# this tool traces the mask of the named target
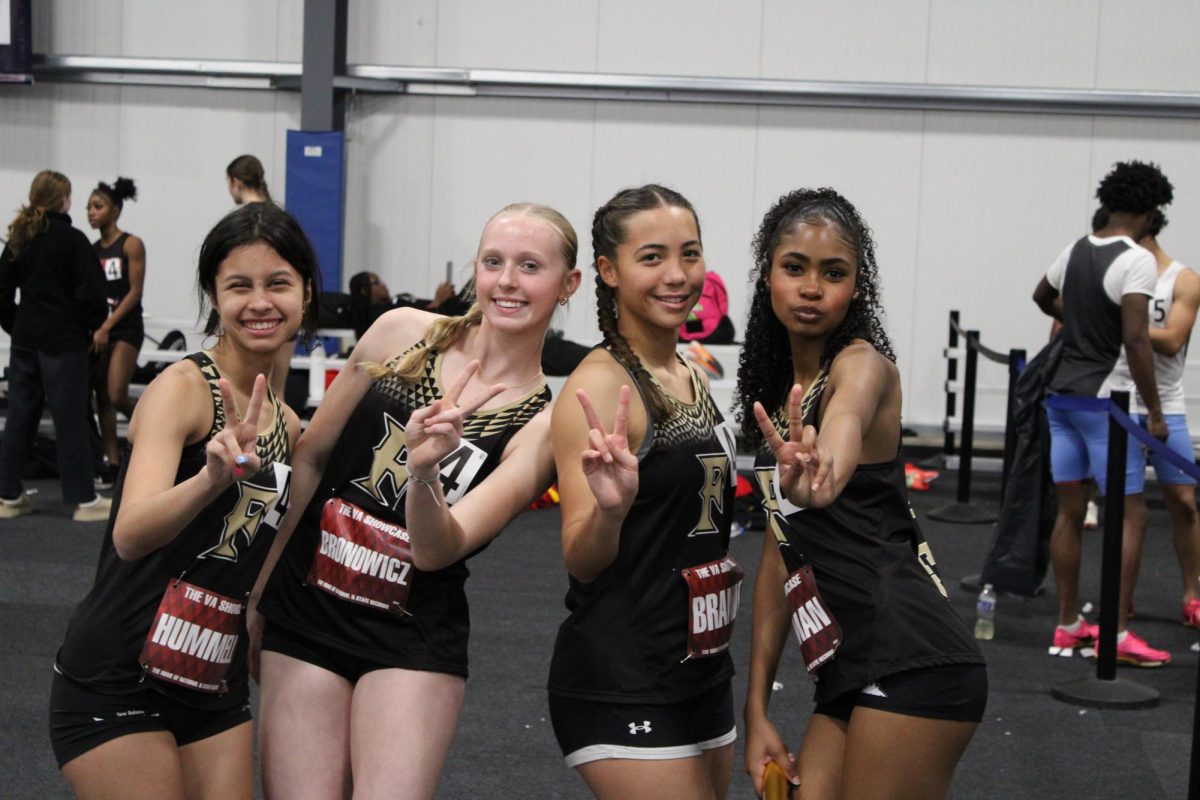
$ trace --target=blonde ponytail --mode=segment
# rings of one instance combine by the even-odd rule
[[[430,353],[442,353],[449,349],[463,335],[472,327],[480,325],[482,320],[482,311],[478,303],[474,303],[463,316],[438,319],[426,329],[421,346],[410,350],[393,366],[371,362],[364,364],[364,369],[371,378],[375,380],[394,378],[406,383],[413,383],[422,376],[425,363]]]

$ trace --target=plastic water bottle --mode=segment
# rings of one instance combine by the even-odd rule
[[[996,594],[991,584],[985,584],[977,600],[977,619],[975,624],[974,633],[975,638],[983,640],[990,640],[994,638],[994,622],[996,603]]]

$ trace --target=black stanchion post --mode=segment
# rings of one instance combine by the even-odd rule
[[[1108,681],[1114,679],[1116,674],[1116,644],[1120,588],[1126,479],[1125,468],[1127,455],[1128,435],[1114,417],[1110,415],[1107,460],[1107,490],[1105,498],[1105,519],[1102,552],[1100,610],[1100,633],[1097,645],[1097,678]],[[1120,410],[1128,412],[1129,392],[1112,392],[1112,401]]]
[[[1200,732],[1200,670],[1198,670],[1197,700],[1194,704],[1194,714],[1189,783],[1188,798],[1200,798],[1200,736],[1196,735]]]
[[[1016,429],[1014,424],[1016,385],[1025,362],[1026,356],[1026,351],[1022,349],[1013,349],[1009,351],[1008,364],[1008,378],[1006,408],[1004,444],[1000,498],[1000,503],[1003,507],[1007,489],[1008,475],[1016,445]]]
[[[955,446],[955,438],[950,426],[950,420],[956,416],[956,394],[950,387],[957,378],[957,356],[949,355],[947,361],[947,378],[944,443],[944,455],[948,457],[954,454]],[[949,313],[950,320],[948,342],[948,349],[952,354],[958,345],[958,337],[959,311],[952,309]]]
[[[1062,701],[1097,708],[1132,709],[1153,707],[1158,703],[1159,693],[1154,689],[1132,681],[1116,678],[1116,647],[1125,496],[1125,470],[1128,435],[1114,417],[1110,416],[1107,458],[1104,538],[1102,549],[1100,631],[1097,653],[1096,676],[1071,681],[1052,688],[1052,695]],[[1128,412],[1129,392],[1112,392],[1112,404],[1124,412]]]
[[[962,427],[959,451],[959,465],[957,491],[957,503],[969,505],[971,489],[971,474],[973,454],[973,437],[976,381],[977,377],[979,331],[969,330],[966,334],[966,359],[963,392]]]
[[[929,512],[928,516],[938,520],[962,523],[989,523],[997,521],[996,515],[970,504],[974,417],[975,392],[978,358],[979,331],[969,330],[966,334],[965,372],[963,384],[962,429],[959,441],[959,458],[956,502],[942,506]]]

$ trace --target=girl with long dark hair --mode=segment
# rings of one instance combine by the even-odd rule
[[[287,504],[290,454],[301,429],[298,418],[267,386],[275,355],[298,331],[315,329],[317,260],[298,222],[273,204],[256,204],[230,213],[211,230],[200,249],[198,291],[210,309],[206,329],[216,344],[168,367],[148,386],[135,411],[94,584],[72,614],[65,640],[57,655],[50,699],[51,743],[63,773],[78,797],[254,797],[245,606]]]
[[[730,784],[735,727],[731,689],[732,663],[728,649],[743,573],[728,554],[735,474],[732,431],[725,430],[702,371],[677,356],[678,333],[700,294],[706,272],[698,219],[691,205],[681,194],[656,184],[621,191],[595,212],[592,230],[598,313],[604,340],[572,373],[554,415],[553,433],[562,511],[562,542],[570,583],[566,601],[570,614],[558,632],[549,678],[551,720],[565,760],[600,798],[724,798]]]
[[[986,669],[975,641],[948,601],[933,560],[908,503],[901,453],[901,388],[892,347],[882,323],[873,240],[869,229],[852,204],[832,189],[802,190],[781,197],[765,216],[754,240],[753,299],[739,366],[737,395],[743,434],[761,447],[755,470],[769,522],[754,591],[753,641],[746,707],[746,768],[761,792],[763,767],[774,759],[798,784],[800,798],[937,798],[945,795],[956,765],[983,715],[987,691]],[[789,628],[795,629],[806,666],[816,677],[816,706],[795,760],[766,714],[775,673]]]

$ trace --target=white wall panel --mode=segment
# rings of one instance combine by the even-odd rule
[[[1101,4],[1097,74],[1097,86],[1104,88],[1200,92],[1200,51],[1196,38],[1200,25],[1200,4],[1190,0],[1145,0],[1135,3],[1106,0]]]
[[[439,0],[437,22],[437,62],[438,66],[573,71],[594,71],[596,63],[596,40],[597,0],[512,0],[482,3],[469,0]]]
[[[808,80],[924,82],[926,69],[929,0],[851,0],[835,3],[788,0],[763,0],[762,78]]]
[[[348,5],[348,22],[347,62],[353,64],[375,64],[421,66],[432,66],[436,64],[437,24],[439,13],[437,0],[407,0],[403,3],[392,0],[356,0]]]
[[[765,108],[760,115],[753,218],[743,234],[746,249],[765,212],[784,194],[799,188],[833,187],[854,204],[873,231],[886,326],[895,347],[906,389],[913,366],[912,309],[916,278],[916,259],[919,201],[922,116],[919,112],[856,111]],[[736,321],[740,337],[750,307],[748,295]],[[906,421],[913,413],[906,406]]]
[[[1047,340],[1051,323],[1029,298],[1048,265],[1070,241],[1088,232],[1093,203],[1094,177],[1089,155],[1092,120],[1065,116],[932,114],[927,117],[922,167],[918,254],[918,291],[914,298],[913,390],[906,400],[912,420],[926,423],[941,417],[944,364],[939,353],[945,345],[947,312],[954,307],[961,311],[963,328],[979,329],[984,345],[1000,351],[1022,347],[1034,354]],[[980,397],[979,416],[1003,421],[1003,397]]]
[[[146,312],[157,317],[194,318],[196,313],[194,291],[196,258],[200,244],[212,225],[233,208],[223,173],[230,159],[242,153],[253,153],[263,161],[272,195],[281,200],[284,194],[285,130],[299,126],[299,105],[296,96],[243,91],[187,90],[145,87],[122,89],[119,152],[116,162],[103,167],[102,177],[114,172],[134,178],[139,186],[139,200],[126,206],[121,225],[143,237],[147,247]]]
[[[1093,88],[1095,75],[1099,0],[1065,0],[1049,3],[1032,0],[1012,0],[1008,2],[962,2],[958,0],[931,0],[927,81],[933,83],[1001,85],[1011,86]]]
[[[294,38],[302,34],[303,0],[261,0],[254,2],[239,0],[206,0],[202,3],[162,2],[158,0],[124,0],[122,55],[153,57],[184,57],[226,59],[276,60],[279,50],[277,38],[281,28]],[[289,42],[287,49],[293,57],[299,58],[298,40]],[[285,17],[291,18],[287,24],[281,25],[280,20]]]
[[[324,287],[343,292],[350,276],[365,269],[380,274],[393,293],[406,292],[430,298],[439,276],[430,257],[431,198],[433,191],[434,99],[367,95],[356,98],[348,115],[345,237],[342,287]]]
[[[76,225],[86,227],[83,212],[87,192],[105,173],[104,166],[113,162],[116,156],[120,127],[118,99],[120,91],[114,87],[49,84],[32,86],[11,86],[0,89],[0,139],[3,143],[4,158],[0,164],[0,171],[4,176],[0,200],[5,216],[25,199],[33,176],[42,169],[52,169],[65,174],[71,179],[75,196],[73,209]]]
[[[620,189],[652,182],[663,184],[680,192],[692,203],[700,219],[707,267],[721,274],[729,290],[731,309],[744,308],[745,278],[750,263],[748,245],[753,213],[756,150],[755,133],[757,110],[751,107],[609,103],[597,108],[595,160],[592,166],[592,212]],[[590,269],[587,276],[589,292],[594,274]],[[593,319],[589,321],[595,336],[600,335]],[[742,322],[733,316],[740,331]]]
[[[458,276],[469,274],[464,266],[474,256],[484,224],[500,208],[512,202],[527,201],[543,203],[558,209],[575,227],[582,241],[589,241],[595,103],[534,100],[472,99],[439,98],[436,103],[432,178],[429,275],[427,286],[436,285],[449,259],[460,265]],[[556,325],[568,331],[568,336],[581,336],[592,306],[583,302],[579,294]],[[581,267],[590,255],[580,252]]]
[[[762,22],[760,1],[731,3],[726,0],[663,0],[648,3],[643,0],[605,0],[600,5],[597,72],[616,73],[740,77],[758,77]]]
[[[42,0],[32,4],[33,49],[37,53],[56,53],[86,55],[117,55],[121,53],[124,12],[124,0],[96,0],[90,3],[83,0]]]

